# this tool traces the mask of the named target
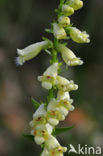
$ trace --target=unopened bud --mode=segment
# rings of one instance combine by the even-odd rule
[[[64,27],[68,26],[69,24],[70,26],[70,18],[65,16],[60,16],[58,20],[59,24]]]
[[[62,27],[58,24],[54,23],[53,26],[53,33],[56,39],[57,38],[58,40],[62,39],[65,39],[66,37],[66,33],[63,27]]]
[[[77,10],[83,7],[83,1],[81,0],[69,0],[68,3],[74,10]]]
[[[69,16],[73,14],[74,14],[74,9],[68,5],[63,5],[62,7],[62,11],[65,16]]]

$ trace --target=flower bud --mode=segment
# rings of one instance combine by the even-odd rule
[[[65,31],[64,28],[59,25],[55,23],[53,25],[53,33],[56,39],[57,38],[58,40],[62,39],[65,39],[67,36]]]
[[[42,81],[42,87],[48,90],[52,88],[53,85],[55,85],[56,78],[59,66],[58,67],[58,63],[55,63],[53,64],[49,67],[47,69],[43,74],[43,76],[39,76],[38,79],[41,83]]]
[[[71,27],[70,30],[70,35],[73,41],[77,42],[78,43],[89,43],[90,41],[89,36],[86,32],[86,31],[81,32],[80,30],[74,27]]]
[[[21,50],[19,49],[17,49],[17,54],[19,55],[16,59],[16,64],[19,65],[23,65],[23,63],[31,59],[32,59],[37,56],[40,52],[42,50],[46,48],[48,48],[52,46],[52,42],[48,40],[40,42],[39,42],[31,45]]]
[[[70,18],[65,16],[60,16],[58,20],[59,24],[63,27],[65,27],[69,25],[70,25]]]
[[[83,7],[83,1],[81,0],[69,0],[68,3],[74,10],[77,10]]]
[[[79,57],[78,59],[73,52],[68,48],[65,46],[60,44],[58,47],[58,49],[61,53],[62,55],[62,57],[64,61],[67,65],[72,66],[82,65],[83,63],[82,59],[81,61]]]
[[[68,16],[69,16],[73,14],[74,14],[74,9],[68,5],[65,5],[65,3],[62,7],[62,11],[63,15]]]

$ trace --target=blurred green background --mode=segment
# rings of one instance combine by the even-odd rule
[[[39,56],[30,61],[26,63],[21,67],[17,67],[15,64],[16,48],[23,48],[31,44],[42,40],[41,36],[49,37],[49,35],[43,30],[50,27],[50,22],[52,22],[55,17],[54,9],[58,6],[60,0],[0,0],[0,156],[26,156],[30,155],[35,156],[39,156],[41,151],[40,147],[25,139],[22,135],[22,133],[29,133],[30,128],[28,124],[31,119],[35,109],[31,103],[30,98],[32,96],[38,101],[42,100],[46,100],[47,91],[41,88],[40,84],[37,80],[37,76],[42,74],[49,64],[49,57],[46,53],[42,51]],[[62,75],[69,79],[73,79],[79,86],[79,90],[75,92],[71,92],[71,96],[74,100],[75,111],[71,112],[66,119],[65,122],[61,122],[60,126],[68,126],[75,125],[74,129],[66,133],[59,136],[58,138],[62,145],[69,147],[69,144],[73,144],[76,148],[78,144],[84,145],[86,144],[89,146],[103,146],[103,50],[103,0],[84,0],[84,8],[76,12],[71,18],[72,23],[77,27],[82,30],[86,30],[90,34],[91,38],[91,44],[78,44],[68,40],[68,46],[79,56],[85,61],[84,65],[79,67],[73,67],[66,70],[63,70]],[[62,69],[65,69],[65,64],[63,64]]]

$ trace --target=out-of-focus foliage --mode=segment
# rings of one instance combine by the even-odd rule
[[[42,74],[46,68],[49,63],[49,57],[44,51],[35,59],[26,63],[21,67],[16,67],[14,60],[16,53],[16,48],[23,48],[28,45],[35,42],[41,41],[41,36],[49,37],[44,30],[45,28],[49,28],[50,24],[55,18],[55,14],[53,11],[57,6],[60,2],[57,0],[15,0],[0,0],[0,156],[13,156],[11,155],[20,156],[27,155],[40,156],[40,149],[35,143],[33,144],[27,140],[21,135],[24,133],[29,133],[29,126],[28,124],[32,117],[33,112],[35,111],[30,99],[31,96],[35,98],[38,102],[40,95],[43,102],[46,98],[47,92],[39,86],[41,85],[37,80],[37,76]],[[85,61],[85,63],[82,67],[70,68],[64,72],[61,73],[69,79],[74,79],[79,85],[79,90],[70,94],[75,99],[74,104],[76,108],[75,111],[70,113],[65,122],[60,124],[64,126],[68,126],[75,125],[75,127],[70,131],[63,134],[59,136],[59,140],[65,145],[73,144],[76,147],[78,143],[91,145],[94,146],[103,146],[103,125],[102,123],[103,117],[102,113],[103,109],[103,87],[102,83],[103,79],[103,51],[102,53],[103,45],[103,0],[92,0],[84,1],[84,6],[81,10],[76,12],[72,17],[72,23],[75,23],[78,28],[82,30],[86,29],[91,36],[91,44],[83,44],[79,45],[71,41],[67,44],[73,51]],[[64,68],[64,65],[61,67]]]

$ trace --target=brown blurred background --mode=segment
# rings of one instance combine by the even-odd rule
[[[21,67],[17,67],[14,62],[17,48],[23,48],[31,44],[42,40],[42,36],[48,37],[49,36],[44,30],[45,28],[49,28],[50,24],[55,17],[54,9],[58,6],[60,0],[0,0],[0,156],[26,156],[30,155],[35,156],[39,156],[41,151],[40,147],[25,139],[22,135],[24,133],[29,133],[29,127],[28,123],[32,118],[32,114],[34,113],[35,109],[30,100],[30,97],[33,96],[36,100],[40,101],[41,100],[45,101],[46,99],[47,91],[41,88],[40,84],[37,80],[37,76],[42,74],[44,70],[48,67],[50,57],[46,53],[42,51],[39,56],[30,61],[26,63]],[[75,111],[70,113],[66,119],[66,121],[61,123],[62,126],[68,126],[75,125],[74,129],[66,133],[59,136],[58,138],[62,145],[69,146],[67,145],[72,144],[76,147],[79,142],[83,145],[88,144],[88,146],[103,146],[103,78],[103,12],[103,0],[90,0],[86,1],[84,0],[84,5],[83,9],[79,10],[71,17],[72,23],[77,27],[82,30],[86,30],[90,34],[91,38],[91,44],[78,44],[68,40],[68,46],[79,56],[85,61],[84,65],[79,67],[73,67],[63,71],[62,75],[69,79],[73,79],[79,86],[79,90],[75,92],[71,92],[71,96],[74,100]],[[65,69],[65,64],[63,64],[62,68]]]

